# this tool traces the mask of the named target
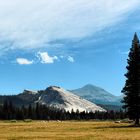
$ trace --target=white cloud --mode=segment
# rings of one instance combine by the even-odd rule
[[[73,63],[75,61],[73,57],[69,56],[67,57],[69,58],[67,58],[69,62]]]
[[[54,57],[49,56],[47,52],[38,52],[37,55],[38,58],[40,59],[41,63],[46,64],[54,63],[54,60],[57,60],[59,58],[56,56],[52,56]]]
[[[18,64],[23,65],[28,65],[33,64],[33,61],[31,61],[25,58],[17,58],[16,60]]]
[[[17,0],[0,0],[0,42],[12,41],[11,45],[7,46],[6,47],[1,45],[0,48],[10,49],[21,49],[19,48],[25,49],[42,47],[45,43],[45,47],[50,41],[53,41],[59,39],[65,39],[82,38],[94,34],[99,31],[105,28],[113,25],[124,19],[127,15],[127,13],[131,12],[136,9],[140,7],[140,0],[106,0],[64,0],[36,0],[38,1],[30,0],[23,0],[25,1]]]

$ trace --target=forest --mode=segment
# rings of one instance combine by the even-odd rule
[[[3,120],[14,120],[12,119],[21,120],[25,119],[42,120],[89,120],[93,119],[100,120],[116,120],[123,119],[127,117],[126,113],[122,110],[118,111],[114,111],[98,112],[100,111],[92,112],[84,112],[86,111],[80,112],[78,109],[75,113],[73,109],[70,111],[72,112],[66,111],[63,109],[59,109],[54,107],[43,105],[36,103],[36,105],[32,105],[26,106],[18,107],[14,105],[11,101],[5,100],[3,105],[0,106],[0,119]]]

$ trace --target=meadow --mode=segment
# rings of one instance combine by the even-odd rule
[[[19,121],[15,122],[5,121],[0,121],[0,140],[140,140],[140,127],[131,127],[131,125],[126,123],[117,123],[106,121],[103,122],[99,121],[62,121],[64,122],[56,121],[37,121],[27,122]]]

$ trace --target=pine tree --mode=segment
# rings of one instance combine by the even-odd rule
[[[132,46],[129,53],[129,58],[127,60],[128,66],[126,67],[127,69],[127,73],[125,74],[126,80],[125,86],[124,87],[122,91],[123,94],[124,92],[124,98],[122,102],[124,103],[123,109],[124,108],[125,108],[127,113],[129,117],[129,118],[134,120],[136,125],[139,125],[140,111],[140,46],[138,37],[136,33],[135,33],[134,37],[132,41]]]

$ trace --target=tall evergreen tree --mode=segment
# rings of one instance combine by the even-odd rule
[[[123,94],[124,92],[124,98],[122,102],[124,103],[124,106],[122,106],[126,109],[127,115],[128,113],[129,118],[135,120],[135,124],[138,125],[139,125],[140,111],[140,46],[138,37],[136,33],[135,32],[132,42],[132,47],[131,47],[127,61],[128,65],[126,68],[127,68],[127,73],[125,74],[126,80],[125,86],[124,87],[122,91]]]

